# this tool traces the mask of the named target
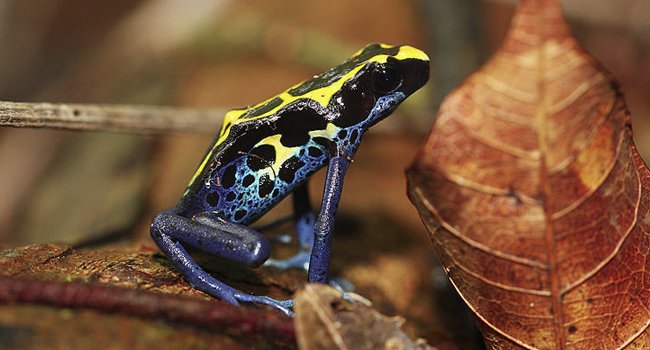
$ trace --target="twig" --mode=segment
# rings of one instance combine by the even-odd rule
[[[221,124],[225,111],[218,109],[197,109],[134,105],[102,105],[80,104],[44,103],[27,103],[0,101],[0,126],[39,128],[43,127],[72,130],[108,131],[141,134],[176,132],[215,133]]]
[[[112,312],[145,318],[160,319],[226,333],[241,338],[257,336],[289,346],[295,346],[295,331],[292,319],[281,314],[243,307],[237,307],[218,300],[209,302],[180,296],[161,294],[130,289],[97,285],[51,281],[30,280],[0,277],[0,303],[34,303],[67,308],[90,308],[107,312]]]

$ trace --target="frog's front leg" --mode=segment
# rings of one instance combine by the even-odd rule
[[[304,183],[295,189],[292,196],[293,200],[294,221],[298,243],[298,252],[293,256],[286,259],[269,259],[263,264],[266,266],[272,266],[280,269],[299,268],[303,269],[307,271],[309,267],[309,263],[314,239],[314,226],[315,218],[309,200],[308,188],[307,183]]]
[[[314,242],[309,265],[308,278],[308,282],[324,283],[328,283],[329,279],[328,272],[331,253],[332,235],[334,224],[334,218],[342,190],[345,173],[350,164],[350,158],[346,155],[337,155],[330,159],[320,211],[314,227]]]
[[[186,245],[199,249],[209,254],[255,267],[260,265],[269,257],[271,248],[268,240],[256,231],[245,226],[229,222],[212,213],[201,213],[190,218],[178,214],[176,210],[172,209],[160,213],[155,217],[151,227],[151,234],[154,240],[192,286],[210,295],[236,305],[242,302],[259,303],[274,306],[290,316],[293,300],[280,301],[264,296],[255,296],[241,292],[214,278],[198,265],[184,247]]]

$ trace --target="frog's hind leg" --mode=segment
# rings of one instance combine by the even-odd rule
[[[270,244],[264,237],[257,232],[245,226],[229,222],[211,213],[205,213],[195,216],[191,219],[178,214],[173,210],[169,210],[160,213],[155,217],[151,227],[151,235],[154,240],[192,286],[210,295],[236,305],[240,302],[260,303],[272,306],[291,316],[292,300],[276,300],[266,296],[255,296],[247,294],[229,286],[213,277],[200,267],[188,253],[183,244],[199,249],[209,254],[219,256],[226,259],[255,267],[263,263],[270,254]]]
[[[280,269],[299,268],[308,271],[310,258],[314,240],[313,229],[315,221],[315,216],[311,208],[309,200],[308,188],[306,182],[294,190],[293,195],[293,201],[294,219],[298,244],[298,252],[293,256],[286,259],[269,259],[263,264],[266,266],[272,266]]]

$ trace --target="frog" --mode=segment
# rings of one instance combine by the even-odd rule
[[[153,219],[150,229],[152,239],[193,288],[232,304],[250,303],[271,306],[291,316],[293,299],[278,300],[264,295],[253,295],[237,289],[217,279],[200,266],[189,252],[188,248],[253,268],[264,264],[283,269],[296,267],[306,269],[308,283],[328,283],[335,216],[342,193],[344,178],[365,132],[371,127],[388,116],[410,95],[424,86],[429,77],[429,58],[424,52],[412,46],[375,43],[366,46],[339,65],[298,84],[256,105],[227,112],[222,125],[176,206],[158,213]],[[288,195],[292,196],[293,215],[298,251],[294,256],[282,260],[271,258],[271,239],[250,226]],[[327,168],[320,209],[317,215],[312,209],[307,183],[310,176],[322,168]]]

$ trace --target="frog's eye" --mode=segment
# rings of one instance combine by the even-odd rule
[[[372,74],[371,79],[373,90],[379,93],[384,94],[393,92],[401,86],[403,79],[401,74],[393,65],[387,64],[378,66],[373,70]]]

